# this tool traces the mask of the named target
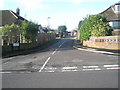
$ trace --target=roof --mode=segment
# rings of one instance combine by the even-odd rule
[[[119,2],[114,5],[120,5],[120,0]]]
[[[120,14],[114,12],[113,9],[115,5],[120,5],[120,3],[116,3],[116,4],[111,6],[101,13],[99,13],[106,17],[107,20],[110,21],[120,21]]]
[[[0,10],[0,15],[2,15],[2,18],[0,18],[0,21],[2,21],[2,23],[0,23],[0,26],[4,26],[4,25],[10,25],[14,23],[16,24],[17,23],[17,24],[20,24],[18,23],[18,20],[20,20],[23,21],[27,19],[24,19],[24,18],[18,15],[14,12],[12,10]],[[2,20],[1,20],[2,19]]]

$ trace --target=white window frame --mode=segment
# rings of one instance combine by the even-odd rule
[[[120,5],[115,5],[115,11],[116,13],[120,13]]]

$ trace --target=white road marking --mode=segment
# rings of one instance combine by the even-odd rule
[[[77,67],[64,67],[61,69],[77,69]]]
[[[98,66],[83,66],[83,68],[98,68]]]
[[[103,67],[118,67],[120,65],[115,64],[117,65],[103,65]]]
[[[42,71],[47,63],[50,59],[50,56],[43,65],[39,71],[40,73]]]
[[[102,70],[100,68],[97,68],[93,69],[83,69],[83,71],[97,71]]]
[[[56,53],[57,49],[52,53],[52,55]]]
[[[64,42],[60,45],[62,45],[66,42]]]
[[[0,72],[0,73],[4,74],[5,73],[13,73],[11,72]]]
[[[32,73],[30,72],[17,72],[22,74],[25,73]]]
[[[75,59],[77,60],[72,60],[72,62],[82,62],[84,60]]]
[[[64,43],[64,42],[58,47],[60,48]]]
[[[56,72],[54,71],[45,71],[48,72]]]
[[[60,48],[62,45],[59,46],[59,47]]]
[[[56,70],[58,68],[54,68],[50,67],[51,68],[45,68],[43,69],[50,70]]]
[[[71,72],[69,71],[75,72],[79,70],[62,70],[62,72]]]
[[[120,67],[114,67],[112,68],[108,68],[106,69],[111,70],[114,69],[112,70],[116,69],[120,69]]]

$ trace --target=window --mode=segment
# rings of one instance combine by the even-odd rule
[[[120,12],[120,5],[117,6],[117,11]]]
[[[116,5],[115,7],[115,11],[116,13],[120,13],[120,5]]]

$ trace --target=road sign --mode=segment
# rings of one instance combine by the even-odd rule
[[[13,43],[14,48],[15,46],[19,46],[19,43]]]

